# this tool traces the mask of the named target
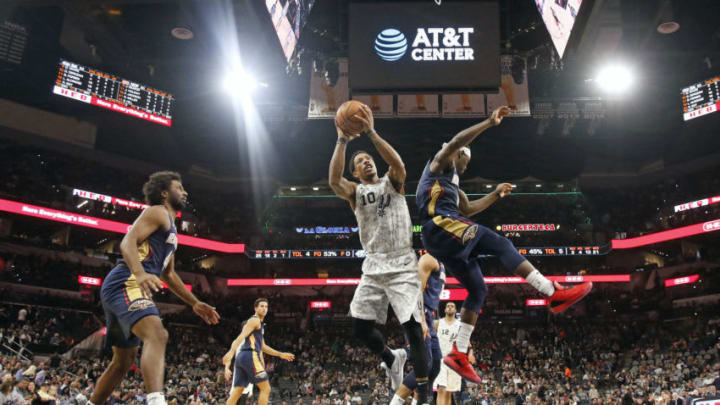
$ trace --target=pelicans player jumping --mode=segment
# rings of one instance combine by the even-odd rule
[[[483,211],[496,201],[512,192],[511,185],[506,183],[499,184],[494,192],[478,200],[470,201],[465,193],[459,189],[459,175],[463,174],[469,163],[471,155],[468,145],[482,132],[501,123],[502,119],[510,114],[509,107],[500,107],[492,113],[490,118],[458,133],[427,163],[418,185],[416,200],[422,224],[422,240],[427,251],[444,264],[447,270],[454,275],[468,291],[468,297],[463,303],[456,347],[444,360],[445,364],[466,379],[476,382],[481,381],[469,362],[467,353],[470,337],[488,291],[476,256],[487,253],[495,255],[506,269],[524,277],[529,284],[548,297],[551,312],[561,312],[584,297],[592,289],[592,283],[585,283],[570,289],[548,280],[528,261],[520,254],[508,239],[481,225],[474,223],[469,218]]]

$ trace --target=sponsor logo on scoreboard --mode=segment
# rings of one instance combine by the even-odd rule
[[[432,28],[417,28],[414,38],[410,46],[410,57],[415,61],[421,62],[426,61],[474,61],[474,51],[470,44],[471,37],[474,33],[474,27],[450,27],[444,28],[434,27]],[[408,51],[408,40],[404,33],[394,28],[385,28],[375,37],[374,48],[378,56],[384,61],[393,62],[400,60]]]
[[[53,93],[55,94],[87,103],[91,103],[92,97],[82,93],[77,92],[57,86],[54,86]]]
[[[718,111],[718,109],[720,102],[707,106],[697,110],[684,113],[684,120],[688,120],[696,118],[703,115]]]

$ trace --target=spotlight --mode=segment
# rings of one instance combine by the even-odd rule
[[[292,191],[296,191],[298,189],[295,187],[290,187],[291,192]]]
[[[600,70],[595,80],[600,88],[609,93],[621,93],[630,88],[634,81],[634,79],[631,71],[626,67],[618,65],[610,65]]]
[[[251,75],[241,69],[235,69],[226,75],[222,83],[224,90],[233,95],[248,96],[258,88],[261,87],[267,87],[267,84],[259,82]]]
[[[318,191],[319,189],[319,187],[312,187],[313,191]]]

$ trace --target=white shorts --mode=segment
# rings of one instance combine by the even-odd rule
[[[439,386],[445,387],[446,392],[459,392],[461,388],[461,376],[457,373],[448,367],[442,362],[438,376],[434,379],[433,388],[435,391]]]
[[[383,325],[387,319],[388,305],[391,305],[400,323],[404,323],[413,318],[418,322],[422,322],[421,283],[418,276],[417,259],[414,250],[412,252],[391,258],[368,257],[364,260],[361,280],[355,291],[350,307],[350,317],[366,320],[371,320]]]

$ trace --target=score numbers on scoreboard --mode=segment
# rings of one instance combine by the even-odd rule
[[[174,96],[164,91],[155,89],[87,67],[67,61],[61,59],[53,91],[54,94],[62,96],[121,113],[169,127],[172,126],[172,116],[171,112],[175,102]]]
[[[720,110],[720,76],[712,78],[685,88],[682,90],[683,116],[685,121]]]

